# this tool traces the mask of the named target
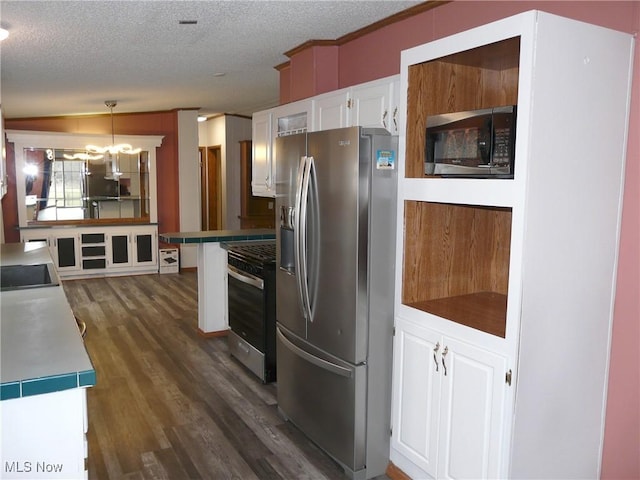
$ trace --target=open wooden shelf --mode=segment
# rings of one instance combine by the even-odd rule
[[[507,296],[496,292],[479,292],[476,293],[437,299],[409,304],[409,306],[484,332],[504,338],[505,335]]]
[[[516,37],[411,66],[408,68],[406,158],[405,177],[410,178],[421,178],[425,176],[424,165],[425,132],[427,116],[439,114],[504,106],[517,104],[520,48],[520,37]]]
[[[405,236],[402,293],[402,303],[456,322],[496,335],[504,337],[506,320],[506,303],[508,288],[512,212],[510,208],[413,201],[406,201],[404,222]]]

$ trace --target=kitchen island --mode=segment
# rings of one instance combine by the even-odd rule
[[[73,313],[60,283],[53,280],[50,285],[31,288],[25,287],[13,287],[0,293],[0,325],[1,347],[0,380],[0,415],[2,426],[0,449],[0,478],[31,478],[86,478],[87,473],[85,469],[87,420],[86,389],[96,384],[95,371],[86,350]],[[47,246],[43,241],[15,244],[4,244],[1,248],[0,264],[4,267],[11,265],[44,265],[52,262]]]
[[[198,244],[197,268],[198,272],[198,329],[200,334],[204,336],[219,336],[228,334],[227,281],[227,251],[220,246],[220,242],[275,239],[275,231],[271,229],[246,229],[242,230],[222,230],[193,232],[160,233],[159,237],[161,241],[171,244]]]

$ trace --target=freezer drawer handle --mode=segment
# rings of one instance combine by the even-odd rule
[[[278,328],[277,333],[279,338],[285,346],[295,354],[307,361],[319,367],[341,376],[349,378],[353,376],[353,373],[351,369],[345,368],[312,355],[297,346],[285,337]]]

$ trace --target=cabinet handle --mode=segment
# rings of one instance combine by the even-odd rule
[[[387,129],[387,124],[386,120],[388,115],[388,111],[386,110],[385,110],[382,116],[382,123],[384,128]]]
[[[398,111],[397,107],[395,107],[393,115],[394,129],[397,133],[398,128],[397,119],[397,115]]]
[[[439,342],[437,342],[433,350],[433,358],[435,365],[435,371],[438,372],[439,370],[439,366],[436,355],[439,350],[440,346]]]
[[[445,356],[447,355],[448,351],[448,346],[445,346],[445,347],[442,353],[442,358],[443,372],[446,377],[447,374],[447,369],[445,361]]]

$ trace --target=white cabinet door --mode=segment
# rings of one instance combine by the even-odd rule
[[[61,274],[78,270],[81,268],[80,261],[80,243],[78,234],[59,234],[52,234],[50,242],[50,249],[57,271]]]
[[[258,196],[275,197],[275,184],[273,175],[272,148],[273,141],[272,118],[272,113],[269,109],[268,111],[257,112],[253,115],[252,124],[252,179],[251,184],[253,195]]]
[[[312,109],[313,109],[311,100],[303,100],[273,108],[272,112],[271,163],[271,177],[273,180],[273,185],[270,191],[271,197],[275,197],[276,184],[277,180],[277,158],[278,158],[276,137],[291,135],[308,131],[311,121]]]
[[[124,232],[114,232],[107,234],[107,250],[108,268],[111,269],[129,267],[132,265],[132,235],[128,232],[122,231]]]
[[[272,138],[304,132],[310,130],[311,114],[313,108],[311,99],[307,99],[279,106],[272,109]],[[272,170],[275,171],[275,166]],[[273,156],[275,159],[275,152]]]
[[[133,266],[139,266],[148,265],[150,266],[157,265],[157,234],[153,231],[147,230],[149,231],[137,231],[132,233],[133,241],[132,251],[133,257]]]
[[[460,341],[413,322],[398,317],[394,342],[393,409],[392,447],[432,478],[463,478],[486,479],[504,476],[502,461],[504,430],[504,409],[506,390],[505,378],[507,363],[504,357]]]
[[[384,128],[391,131],[392,117],[391,105],[392,93],[392,84],[386,79],[382,80],[384,81],[369,83],[363,86],[359,86],[353,87],[351,95],[351,125],[355,126]]]
[[[313,127],[315,131],[319,131],[340,128],[350,126],[348,105],[349,101],[350,89],[343,89],[328,94],[324,94],[319,96],[313,100],[314,117]]]
[[[36,229],[29,231],[21,231],[22,242],[38,242],[42,241],[47,243],[52,258],[57,271],[61,276],[72,273],[81,269],[80,238],[78,233],[72,233],[68,232],[62,233],[59,231],[47,229]]]
[[[313,130],[318,131],[353,126],[384,128],[393,134],[398,134],[398,125],[397,118],[398,112],[397,105],[399,101],[399,75],[397,75],[316,96],[313,100]]]
[[[435,479],[436,473],[438,441],[438,420],[440,405],[440,385],[442,380],[437,354],[442,345],[440,335],[432,330],[421,327],[399,318],[396,323],[396,330],[394,341],[393,392],[392,446]]]
[[[400,97],[400,77],[401,76],[397,75],[391,78],[391,92],[390,113],[391,117],[389,125],[389,130],[392,135],[399,135]]]
[[[438,465],[437,478],[457,479],[464,478],[485,479],[502,477],[506,473],[501,471],[501,457],[503,453],[505,395],[508,387],[505,382],[507,363],[504,357],[449,337],[444,337],[440,356],[442,379]]]
[[[8,184],[8,177],[6,167],[6,151],[5,144],[4,125],[4,121],[1,106],[0,108],[0,198],[4,197],[7,192]]]

